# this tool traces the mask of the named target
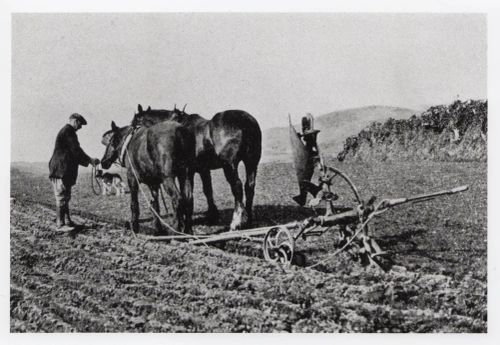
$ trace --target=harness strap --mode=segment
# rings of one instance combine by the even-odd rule
[[[137,129],[141,127],[133,127],[132,129],[127,136],[121,149],[120,158],[119,156],[120,165],[123,167],[125,167],[125,162],[124,160],[127,149],[128,146],[136,130]]]

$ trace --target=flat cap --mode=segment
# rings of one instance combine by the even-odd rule
[[[87,125],[87,122],[83,116],[77,113],[73,113],[69,118],[70,120],[75,119],[79,121],[82,125]]]

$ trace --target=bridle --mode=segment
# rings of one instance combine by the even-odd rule
[[[127,151],[128,144],[129,144],[136,130],[141,127],[137,126],[138,127],[131,127],[127,134],[125,139],[120,150],[120,155],[118,158],[118,164],[115,160],[112,164],[120,166],[125,168],[125,163],[124,158]],[[102,170],[97,168],[97,167],[93,165],[91,175],[91,186],[92,190],[95,195],[100,195],[102,191],[102,187],[98,178],[96,174],[100,171],[102,174]],[[98,191],[94,185],[94,179],[97,186]]]

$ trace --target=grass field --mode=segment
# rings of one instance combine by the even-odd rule
[[[469,192],[392,210],[373,221],[374,234],[383,249],[391,251],[395,266],[386,274],[373,267],[365,268],[343,253],[318,269],[294,267],[284,273],[263,260],[259,244],[246,241],[232,241],[223,247],[195,247],[185,243],[155,243],[132,237],[122,224],[129,219],[129,197],[97,197],[91,192],[89,169],[83,169],[73,193],[72,208],[85,228],[76,234],[62,235],[53,231],[53,197],[49,181],[39,168],[13,165],[11,172],[11,278],[11,332],[91,331],[96,332],[240,332],[487,332],[487,171],[485,163],[425,163],[388,164],[334,163],[349,175],[365,199],[375,194],[381,198],[406,196],[468,184]],[[293,167],[287,163],[262,164],[258,173],[255,203],[255,227],[300,220],[312,214],[311,210],[297,207],[291,198],[297,191]],[[210,227],[203,224],[202,213],[206,206],[199,178],[195,179],[195,232],[210,233],[226,229],[231,217],[233,198],[221,171],[212,172],[216,202],[222,214],[220,225]],[[309,265],[333,251],[320,239],[297,243],[297,250],[304,255]],[[142,200],[141,217],[146,233],[151,225],[151,216]]]

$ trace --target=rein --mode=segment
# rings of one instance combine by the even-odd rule
[[[97,170],[96,166],[92,166],[91,175],[91,188],[92,190],[95,195],[100,195],[102,192],[102,187],[100,184],[99,180],[96,176]],[[98,191],[96,191],[94,184],[94,179],[98,187]]]

